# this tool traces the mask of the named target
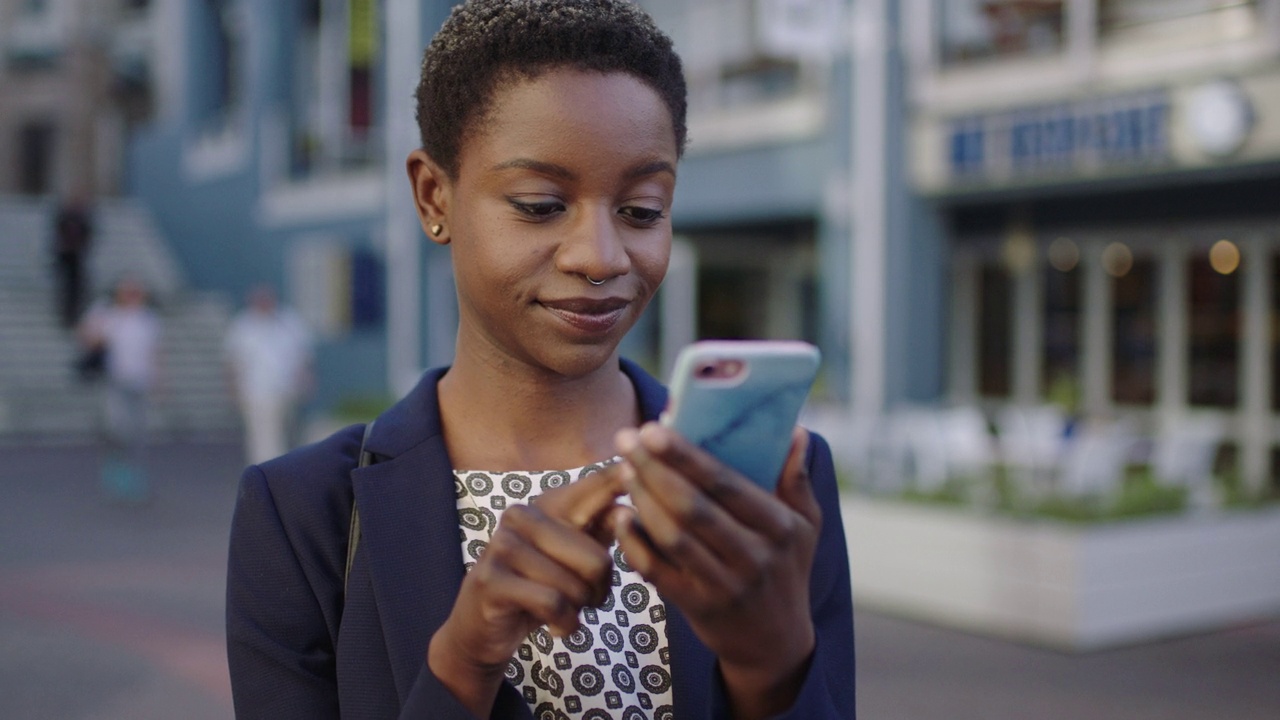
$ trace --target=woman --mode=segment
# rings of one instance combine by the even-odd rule
[[[417,98],[423,145],[406,163],[418,212],[429,239],[451,248],[460,310],[456,356],[451,367],[429,371],[409,395],[379,418],[362,443],[373,465],[356,468],[363,438],[360,426],[244,472],[232,535],[228,595],[229,652],[237,712],[242,717],[673,718],[853,717],[852,609],[831,459],[824,442],[798,429],[776,495],[767,494],[654,422],[667,399],[660,384],[618,355],[617,345],[658,288],[667,267],[676,165],[684,145],[685,86],[671,43],[637,8],[621,0],[471,1],[456,9],[427,50]]]

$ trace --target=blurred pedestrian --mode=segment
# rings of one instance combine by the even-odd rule
[[[81,343],[88,349],[98,348],[105,351],[105,433],[107,444],[101,475],[102,484],[109,497],[137,503],[146,500],[149,492],[145,468],[148,398],[157,381],[161,323],[157,314],[149,307],[147,290],[137,279],[125,278],[116,285],[111,302],[94,306],[80,323],[78,333]]]
[[[248,463],[254,465],[289,451],[298,407],[309,392],[311,383],[312,337],[305,323],[292,309],[280,306],[272,288],[261,284],[249,293],[247,306],[233,321],[225,338],[224,349],[232,387],[242,415],[245,434],[245,450]]]
[[[73,328],[82,311],[83,291],[85,284],[84,263],[91,243],[93,230],[88,201],[83,194],[74,194],[59,209],[54,226],[54,251],[59,287],[59,314],[64,327]]]

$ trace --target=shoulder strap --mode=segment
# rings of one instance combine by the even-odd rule
[[[349,580],[361,534],[359,513],[353,494],[351,515],[349,529],[347,556],[344,577],[344,595]],[[357,468],[362,468],[373,465],[376,461],[372,452],[366,450],[366,445],[376,421],[370,421],[365,427],[359,452]]]

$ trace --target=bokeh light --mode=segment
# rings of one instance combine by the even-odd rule
[[[1104,249],[1101,258],[1104,270],[1110,275],[1117,278],[1123,277],[1129,273],[1133,266],[1133,255],[1129,247],[1123,243],[1113,242]]]
[[[1215,271],[1223,275],[1229,275],[1236,271],[1240,265],[1241,255],[1237,246],[1229,240],[1223,239],[1215,243],[1212,247],[1209,254],[1210,265]]]
[[[1059,237],[1050,244],[1048,251],[1048,258],[1051,266],[1055,269],[1062,272],[1068,272],[1075,269],[1078,265],[1080,257],[1079,247],[1071,239],[1064,237]]]

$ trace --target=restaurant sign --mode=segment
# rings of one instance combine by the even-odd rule
[[[949,124],[948,165],[954,181],[1000,181],[1093,175],[1110,170],[1132,169],[1163,164],[1170,160],[1170,99],[1165,91],[1153,91],[1059,103],[954,119]]]

